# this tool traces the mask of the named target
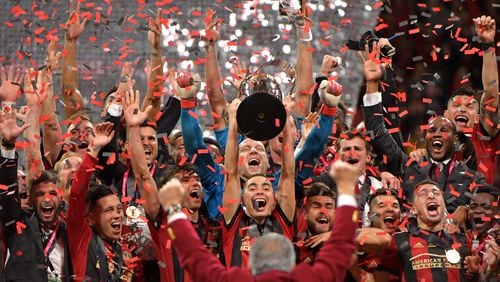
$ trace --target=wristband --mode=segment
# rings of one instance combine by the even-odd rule
[[[1,144],[2,147],[8,150],[11,150],[15,148],[15,143],[12,143],[6,140],[2,139]]]
[[[181,99],[181,109],[191,109],[196,107],[196,100],[194,99]]]
[[[122,114],[122,106],[117,104],[112,104],[108,107],[107,111],[110,116],[115,117],[120,117]]]
[[[481,49],[484,51],[486,51],[490,49],[491,48],[495,49],[495,43],[493,42],[489,43],[481,43]]]
[[[307,26],[307,32],[306,30],[306,26],[305,24],[303,25],[296,25],[297,31],[297,36],[298,40],[304,42],[308,42],[312,41],[313,37],[312,36],[311,27],[309,26]]]
[[[164,209],[167,216],[167,218],[171,216],[176,213],[182,213],[182,208],[181,204],[176,204],[169,206]]]
[[[321,109],[320,113],[324,115],[333,117],[336,116],[337,112],[337,107],[329,107],[323,104],[322,108]]]

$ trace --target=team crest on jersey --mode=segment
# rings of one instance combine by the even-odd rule
[[[250,251],[251,245],[251,241],[249,236],[248,235],[246,236],[242,239],[240,250],[243,251]]]

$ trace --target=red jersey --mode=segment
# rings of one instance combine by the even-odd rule
[[[229,224],[224,224],[222,231],[222,248],[224,257],[223,261],[227,267],[234,266],[238,266],[247,271],[248,271],[248,265],[250,249],[256,238],[265,234],[273,232],[281,234],[288,238],[288,239],[293,242],[294,230],[293,222],[290,222],[283,213],[278,204],[270,216],[267,217],[263,225],[259,225],[250,217],[244,212],[242,206],[239,207],[232,220]]]
[[[496,152],[496,151],[500,149],[500,134],[493,138],[489,136],[482,128],[481,124],[477,123],[473,128],[470,138],[473,145],[477,161],[477,171],[484,175],[487,183],[492,184],[494,183],[495,172],[497,167],[498,158]]]
[[[104,242],[92,229],[85,221],[86,203],[86,198],[91,177],[97,164],[97,160],[88,154],[85,154],[81,165],[76,173],[72,182],[67,219],[68,246],[69,245],[75,281],[89,280],[115,280],[117,279],[131,281],[132,272],[129,267],[129,261],[124,261],[122,250],[119,242]]]
[[[160,268],[160,276],[162,282],[191,282],[192,280],[187,270],[182,267],[173,248],[167,227],[167,218],[160,209],[160,211],[156,220],[148,220],[148,224],[155,247]],[[217,243],[220,232],[220,227],[216,227],[210,223],[200,214],[196,223],[191,222],[201,240],[205,245],[205,246],[211,253],[216,254],[217,248]],[[189,216],[188,210],[184,209],[185,214]]]

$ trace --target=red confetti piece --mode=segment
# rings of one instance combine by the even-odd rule
[[[16,230],[18,234],[22,234],[22,229],[25,229],[26,227],[27,226],[23,223],[18,221],[16,223]]]
[[[420,32],[420,29],[418,28],[413,29],[409,30],[409,34],[415,34]]]
[[[223,214],[227,212],[228,210],[228,208],[226,207],[218,206],[218,208],[219,212]]]

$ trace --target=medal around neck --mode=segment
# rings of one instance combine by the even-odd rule
[[[445,255],[446,253],[446,258],[449,263],[456,264],[460,262],[461,258],[460,254],[457,250],[453,249],[448,249],[450,250],[446,250]]]
[[[129,219],[138,219],[141,214],[140,210],[137,207],[133,206],[129,206],[126,210],[126,214]]]

